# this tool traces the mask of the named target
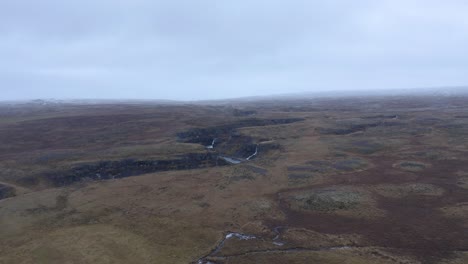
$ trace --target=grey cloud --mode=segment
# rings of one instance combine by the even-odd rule
[[[420,0],[347,1],[343,0],[319,1],[295,0],[290,1],[268,0],[233,1],[193,0],[158,1],[142,0],[131,1],[101,0],[64,1],[56,0],[5,0],[0,2],[0,75],[1,99],[18,99],[44,97],[79,98],[140,98],[205,99],[333,89],[365,89],[398,88],[468,84],[468,56],[464,49],[468,44],[468,5],[465,1],[451,0],[446,1]]]

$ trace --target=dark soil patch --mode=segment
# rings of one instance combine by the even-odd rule
[[[3,199],[15,196],[16,195],[16,191],[13,187],[1,184],[0,185],[0,199]]]

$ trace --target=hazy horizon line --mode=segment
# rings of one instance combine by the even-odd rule
[[[14,99],[0,100],[0,102],[23,102],[46,101],[56,101],[60,102],[71,101],[154,101],[178,103],[203,102],[229,101],[238,100],[245,100],[285,98],[292,99],[296,97],[303,96],[334,97],[372,96],[378,95],[383,96],[414,95],[453,95],[448,93],[468,93],[468,85],[464,86],[447,86],[429,87],[385,89],[343,89],[307,91],[302,92],[280,93],[275,93],[260,95],[233,97],[228,97],[209,99],[199,99],[187,100],[164,98],[129,98],[79,97],[70,98],[62,97],[58,97],[18,99]]]

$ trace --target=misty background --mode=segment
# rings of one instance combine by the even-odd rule
[[[340,0],[313,1],[309,0],[241,0],[237,1],[193,0],[160,1],[156,0],[1,0],[0,5],[0,100],[12,100],[40,98],[58,98],[161,99],[194,100],[291,93],[342,90],[369,90],[451,86],[468,85],[468,1],[456,0],[358,0],[354,1]]]

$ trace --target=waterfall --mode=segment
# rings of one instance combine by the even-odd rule
[[[249,157],[248,156],[246,160],[249,160],[253,157],[257,155],[258,151],[258,143],[256,146],[255,152],[251,155]]]
[[[216,138],[214,138],[211,144],[211,145],[205,147],[208,149],[213,149],[214,147],[214,143],[215,145]]]

